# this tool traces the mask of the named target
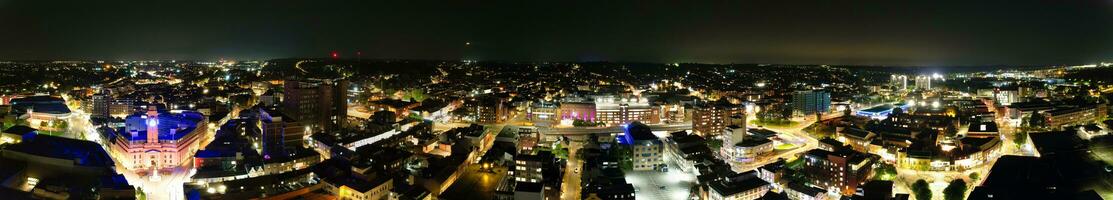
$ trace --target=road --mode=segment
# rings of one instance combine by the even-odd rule
[[[583,167],[583,161],[578,158],[577,153],[583,145],[581,142],[570,141],[567,147],[569,150],[569,157],[566,163],[564,176],[562,182],[561,195],[561,199],[570,200],[580,199],[581,195],[581,179],[583,170],[579,170]]]
[[[776,127],[778,126],[762,127],[779,133],[780,133],[782,138],[791,138],[804,141],[794,141],[804,144],[796,148],[786,151],[778,152],[774,155],[761,157],[752,162],[742,163],[730,162],[733,169],[737,172],[743,172],[753,170],[759,167],[776,161],[781,158],[788,160],[793,160],[800,154],[812,149],[818,148],[818,140],[805,133],[803,129],[816,122],[813,120],[806,120],[802,122],[788,127]]]
[[[562,128],[540,127],[537,129],[544,134],[573,135],[584,135],[606,133],[617,133],[624,132],[624,128],[621,126],[612,126],[610,127],[570,127]],[[666,131],[666,132],[687,130],[691,130],[691,122],[686,123],[664,124],[647,124],[654,131]]]

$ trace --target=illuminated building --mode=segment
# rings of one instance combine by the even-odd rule
[[[859,116],[866,117],[873,119],[884,119],[888,117],[893,112],[894,108],[900,108],[903,110],[907,110],[911,107],[907,104],[900,104],[899,106],[887,104],[884,104],[873,107],[856,111],[855,115]]]
[[[664,163],[663,158],[663,149],[662,142],[651,131],[649,127],[644,124],[635,122],[628,125],[620,143],[630,146],[632,152],[633,170],[638,171],[651,170],[655,170]]]
[[[344,79],[301,79],[297,80],[284,80],[284,89],[283,110],[290,116],[294,116],[297,120],[305,123],[315,130],[331,131],[336,130],[344,126],[347,119],[348,100],[347,100],[349,84],[348,80]]]
[[[854,194],[858,186],[866,181],[871,172],[873,163],[877,160],[876,156],[855,151],[851,149],[843,147],[839,147],[833,151],[817,149],[810,150],[804,153],[803,159],[805,159],[803,171],[809,178],[810,184],[833,190],[845,195],[850,195]]]
[[[468,117],[479,123],[497,123],[502,122],[508,119],[511,107],[510,109],[506,104],[507,99],[505,98],[493,95],[485,95],[466,101],[464,104],[464,109],[468,109]]]
[[[303,141],[313,132],[300,122],[296,121],[282,113],[273,110],[267,111],[259,107],[255,112],[258,116],[257,127],[262,131],[259,137],[251,137],[251,139],[260,144],[256,149],[260,152],[264,152],[264,154],[275,152],[284,152],[285,149],[291,149],[305,146]]]
[[[920,76],[916,76],[915,79],[915,85],[917,89],[925,90],[930,89],[932,88],[931,81],[932,81],[932,77],[930,76],[926,76],[922,75]]]
[[[62,98],[50,96],[32,96],[22,98],[14,99],[9,102],[12,104],[12,112],[21,118],[27,119],[28,125],[33,128],[46,131],[60,131],[65,129],[64,123],[71,115],[71,110],[65,105],[65,101]]]
[[[571,102],[561,102],[558,110],[556,115],[560,117],[561,120],[580,120],[592,122],[596,121],[596,105],[593,103]]]
[[[128,169],[151,168],[160,169],[180,166],[190,160],[201,145],[203,135],[207,132],[207,117],[195,111],[158,111],[155,106],[149,106],[147,113],[130,115],[125,120],[125,129],[117,134],[111,146],[114,157]]]
[[[605,123],[611,126],[630,123],[635,121],[644,123],[655,124],[660,123],[659,110],[650,104],[646,98],[638,97],[621,98],[612,96],[600,96],[595,99],[595,107],[596,121]]]
[[[559,109],[559,105],[553,102],[540,101],[538,102],[532,102],[526,113],[526,117],[528,120],[537,122],[542,121],[554,121],[558,119],[556,115]]]
[[[771,190],[771,184],[758,177],[756,171],[749,171],[742,173],[736,174],[730,177],[725,177],[724,179],[713,181],[707,184],[709,189],[708,194],[708,200],[744,200],[757,199],[764,195]]]
[[[1044,115],[1046,117],[1047,123],[1050,127],[1060,127],[1070,125],[1078,125],[1090,123],[1098,120],[1103,119],[1107,116],[1108,107],[1104,104],[1092,104],[1073,108],[1059,109],[1046,111]]]
[[[106,93],[99,93],[92,96],[91,101],[91,109],[90,115],[93,117],[98,117],[105,118],[110,117],[110,113],[109,106],[112,99],[111,95]]]
[[[829,111],[831,106],[831,98],[829,92],[818,90],[808,90],[806,91],[796,91],[793,95],[792,100],[792,104],[795,112],[804,115],[809,115],[817,113],[825,113]]]
[[[535,155],[525,154],[521,154],[514,156],[514,167],[512,175],[513,175],[516,182],[540,183],[543,179],[543,169],[554,163],[555,156],[549,151],[540,151]]]
[[[721,101],[703,105],[697,105],[692,113],[692,128],[695,133],[702,136],[706,136],[718,134],[728,125],[737,125],[745,127],[745,108],[740,105],[730,104],[729,102]],[[741,118],[737,120],[730,120],[734,116],[738,116]]]
[[[890,80],[890,85],[898,90],[907,90],[908,88],[908,77],[905,75],[891,75]]]
[[[773,142],[767,138],[748,135],[748,131],[746,127],[732,125],[724,128],[723,133],[724,135],[723,146],[721,150],[722,154],[730,158],[730,161],[737,162],[747,162],[752,161],[757,157],[773,152]]]

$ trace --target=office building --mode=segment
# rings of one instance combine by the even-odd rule
[[[311,127],[311,129],[321,131],[331,131],[340,129],[346,124],[347,118],[347,100],[349,84],[348,80],[344,79],[290,79],[284,81],[284,94],[283,107],[286,114],[293,117]]]
[[[1073,125],[1081,125],[1091,123],[1106,117],[1108,113],[1108,107],[1104,104],[1093,104],[1071,108],[1058,109],[1047,111],[1044,114],[1047,120],[1047,124],[1051,127],[1059,127]]]
[[[755,171],[748,171],[708,183],[708,200],[746,200],[757,199],[763,196],[772,189],[771,184],[760,178]]]
[[[793,95],[792,102],[794,112],[804,115],[811,115],[817,113],[825,113],[831,108],[831,100],[830,93],[820,90],[807,90],[805,91],[796,91]]]
[[[622,139],[621,143],[630,147],[632,151],[633,170],[637,171],[650,170],[655,170],[662,166],[664,162],[663,157],[663,143],[652,133],[650,128],[646,125],[638,122],[628,124],[625,133]]]
[[[722,154],[731,159],[728,161],[737,162],[749,162],[754,160],[758,157],[771,153],[773,149],[773,141],[766,138],[750,135],[746,127],[737,126],[731,125],[733,126],[728,126],[722,131],[724,135],[723,146],[721,150]]]
[[[805,153],[803,159],[805,159],[803,171],[810,181],[810,184],[838,192],[844,195],[851,195],[855,193],[858,186],[868,180],[868,178],[871,172],[873,163],[877,160],[876,156],[860,152],[855,151],[849,148],[840,147],[832,151],[817,149],[810,150]]]
[[[506,103],[507,99],[503,97],[495,95],[484,95],[464,102],[464,109],[467,109],[467,117],[472,119],[477,123],[483,123],[487,124],[503,122],[509,118],[511,108]]]
[[[639,122],[653,124],[660,123],[659,109],[653,107],[645,97],[628,97],[600,96],[595,99],[596,116],[597,122],[602,122],[610,126],[626,124],[633,122]]]
[[[692,128],[695,134],[703,136],[709,136],[719,134],[727,125],[737,125],[745,127],[745,106],[733,104],[725,101],[717,101],[705,104],[696,105],[692,113]],[[737,117],[741,118],[736,120],[732,120],[732,117]]]

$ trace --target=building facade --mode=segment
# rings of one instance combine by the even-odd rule
[[[804,115],[809,115],[814,114],[817,112],[822,113],[829,112],[831,105],[831,98],[829,92],[818,90],[808,90],[806,91],[796,91],[793,95],[792,101],[794,112]]]
[[[844,195],[851,195],[855,193],[858,186],[866,181],[871,174],[872,170],[872,165],[877,159],[872,155],[854,151],[848,148],[840,148],[833,151],[829,151],[818,149],[814,149],[806,152],[803,159],[805,159],[803,170],[805,174],[809,177],[810,184],[831,190],[837,191]]]
[[[659,138],[652,133],[650,128],[644,124],[635,122],[636,123],[629,124],[623,137],[621,143],[630,147],[632,152],[631,157],[634,171],[656,170],[664,164],[663,145]]]
[[[660,123],[660,118],[659,109],[651,105],[646,98],[636,97],[625,97],[623,98],[611,96],[600,96],[595,99],[596,117],[596,121],[605,123],[609,126],[613,126],[623,124],[628,124],[632,122],[639,122],[653,124]]]
[[[177,167],[189,161],[202,144],[203,136],[207,131],[207,117],[195,111],[159,111],[152,105],[146,113],[139,113],[128,116],[125,120],[125,129],[116,135],[111,147],[113,156],[128,169],[139,169],[144,168],[159,169]]]
[[[347,111],[349,82],[345,79],[292,79],[284,81],[284,93],[283,106],[284,112],[291,116],[296,116],[297,120],[304,122],[314,130],[325,131],[337,130],[345,125],[347,118]]]
[[[705,105],[697,105],[692,112],[692,130],[697,134],[703,136],[708,136],[718,134],[728,125],[739,125],[745,127],[745,108],[741,105],[730,104],[729,102],[716,102]],[[741,120],[730,120],[736,116],[740,116]]]

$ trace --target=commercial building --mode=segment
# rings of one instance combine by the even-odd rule
[[[560,120],[580,120],[592,122],[596,121],[596,106],[594,103],[576,102],[562,102],[559,104],[559,108],[556,115],[559,116]]]
[[[0,151],[0,187],[1,199],[119,199],[134,198],[135,190],[124,177],[116,172],[114,162],[99,144],[88,141],[30,133],[23,136],[21,143],[10,144]]]
[[[653,124],[660,123],[659,109],[651,105],[647,99],[643,97],[626,97],[604,96],[600,96],[595,98],[596,117],[596,121],[612,126],[623,124],[628,124],[632,122],[639,122]]]
[[[536,122],[550,122],[558,120],[557,114],[560,106],[558,103],[545,101],[539,101],[537,102],[532,102],[526,112],[526,119]]]
[[[829,112],[831,105],[831,98],[830,93],[820,90],[807,90],[805,91],[797,91],[793,94],[792,103],[794,112],[804,115],[809,115],[814,114],[817,112],[822,113]]]
[[[113,134],[113,141],[111,145],[112,155],[128,169],[135,169],[144,168],[159,169],[177,167],[189,161],[202,144],[203,136],[207,131],[207,117],[195,111],[171,111],[159,110],[154,106],[149,106],[147,113],[139,113],[128,116],[125,120],[125,129]]]
[[[739,173],[733,176],[718,180],[708,183],[708,200],[748,200],[757,199],[763,196],[772,189],[771,184],[758,177],[756,171],[747,171],[749,172]]]
[[[48,131],[59,131],[64,130],[66,121],[71,115],[71,110],[65,105],[65,101],[61,98],[52,96],[31,96],[11,100],[12,112],[21,118],[26,119],[31,127],[39,130]]]
[[[921,75],[915,77],[915,85],[917,89],[924,90],[932,89],[932,76]]]
[[[1048,125],[1051,127],[1059,127],[1071,125],[1081,125],[1094,122],[1098,120],[1103,119],[1108,115],[1108,107],[1104,104],[1092,104],[1072,108],[1058,109],[1046,111],[1044,115],[1046,117]]]
[[[653,134],[648,126],[641,123],[635,122],[628,125],[622,139],[621,143],[630,147],[632,151],[633,170],[637,171],[650,170],[654,170],[663,165],[663,158],[664,156],[662,152],[663,148],[662,142]]]
[[[309,128],[299,121],[296,121],[292,118],[276,110],[268,110],[261,108],[255,108],[253,113],[257,115],[257,120],[255,125],[261,131],[258,137],[252,137],[250,138],[259,144],[256,150],[260,152],[283,152],[287,149],[291,149],[306,146],[303,141],[313,133]]]
[[[839,148],[834,151],[829,151],[818,149],[809,150],[804,154],[803,159],[805,159],[803,171],[809,179],[810,184],[838,192],[845,195],[850,195],[854,194],[858,186],[868,180],[871,173],[873,163],[877,160],[876,156],[864,153],[858,152],[848,148]]]
[[[997,124],[993,122],[981,122],[977,123],[971,124],[966,132],[966,137],[997,137],[999,134],[999,132]]]
[[[810,186],[803,183],[790,183],[785,188],[785,193],[788,199],[795,200],[825,200],[829,199],[827,194],[827,190],[820,188]]]
[[[908,77],[905,75],[891,75],[890,80],[890,85],[897,90],[907,90],[908,88]]]
[[[314,130],[323,131],[330,131],[337,130],[345,125],[347,120],[348,94],[349,82],[345,79],[289,79],[284,81],[284,90],[283,111],[290,116],[295,116],[297,120],[305,123]]]
[[[724,156],[730,158],[730,161],[737,162],[747,162],[755,160],[755,158],[771,153],[773,149],[773,141],[766,138],[749,135],[747,128],[733,125],[724,128],[723,132],[724,136],[723,145],[721,152]]]
[[[744,106],[734,104],[724,101],[718,101],[706,104],[696,105],[692,113],[692,129],[694,133],[703,136],[710,136],[719,134],[727,125],[736,125],[746,127],[745,116],[746,115]],[[739,116],[739,120],[731,120],[735,116]]]
[[[110,117],[110,112],[109,107],[112,100],[112,95],[105,93],[99,93],[92,96],[90,102],[91,106],[90,113],[91,117],[107,118]]]
[[[506,104],[506,99],[496,95],[484,95],[464,102],[464,109],[467,109],[468,113],[468,117],[478,123],[498,123],[507,120],[510,113],[510,109]]]

